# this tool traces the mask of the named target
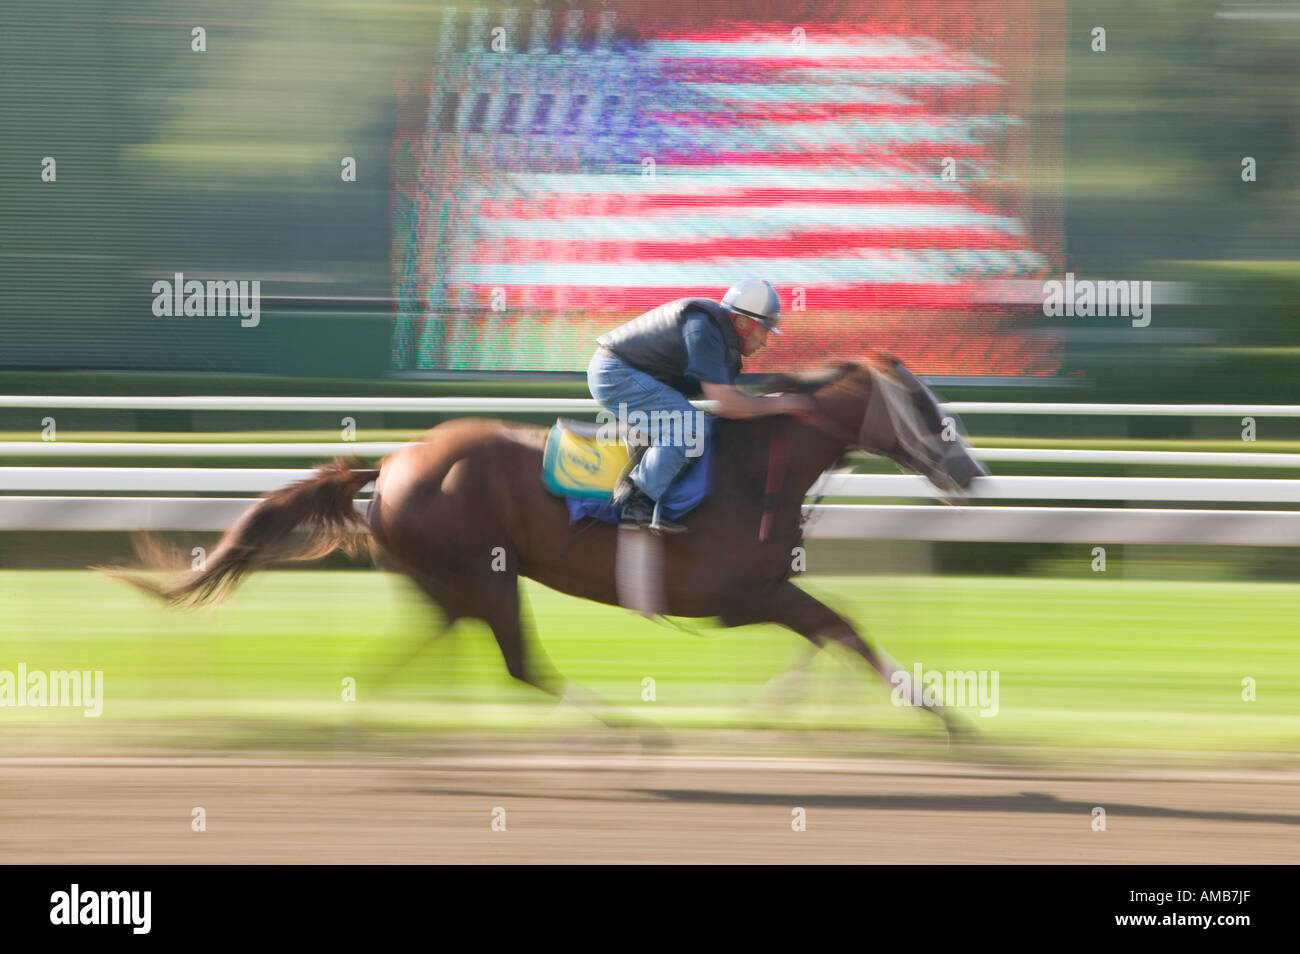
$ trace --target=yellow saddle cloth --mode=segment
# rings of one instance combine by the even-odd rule
[[[552,492],[560,496],[599,500],[610,498],[617,482],[633,461],[628,446],[622,440],[612,440],[600,434],[600,425],[561,419],[550,430],[545,447],[543,463],[543,483]]]

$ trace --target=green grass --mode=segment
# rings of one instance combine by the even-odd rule
[[[163,610],[121,585],[84,571],[7,571],[0,574],[0,670],[103,670],[105,713],[96,721],[75,710],[0,708],[6,742],[20,745],[25,732],[53,731],[78,740],[173,737],[232,743],[257,725],[263,743],[293,745],[324,728],[353,725],[398,731],[523,729],[582,720],[506,677],[490,633],[479,624],[463,624],[381,685],[379,678],[402,650],[430,633],[436,618],[394,578],[370,571],[275,571],[252,578],[230,602],[214,611],[179,613]],[[1110,750],[1159,750],[1284,756],[1300,749],[1300,657],[1296,644],[1297,589],[1282,584],[1151,582],[1090,575],[1082,580],[922,577],[810,577],[802,585],[847,615],[907,667],[999,671],[999,714],[991,719],[972,715],[990,743]],[[890,704],[888,690],[841,660],[828,656],[814,669],[805,702],[761,710],[752,702],[802,642],[777,626],[724,631],[701,623],[697,636],[529,584],[529,598],[542,642],[558,669],[612,703],[669,727],[867,730],[902,739],[934,734],[928,718]],[[342,681],[356,679],[358,702],[341,701]],[[1244,677],[1257,680],[1257,702],[1241,700]],[[646,678],[655,680],[655,702],[641,700]]]

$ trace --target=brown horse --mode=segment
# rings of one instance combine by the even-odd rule
[[[615,567],[619,534],[647,534],[585,519],[571,525],[565,502],[545,490],[540,477],[546,429],[496,420],[458,419],[445,422],[369,469],[341,460],[261,500],[226,533],[204,568],[162,584],[129,573],[119,576],[176,604],[193,605],[222,599],[244,574],[278,561],[312,559],[368,537],[376,561],[404,573],[443,610],[446,626],[466,617],[489,624],[511,676],[560,697],[565,683],[525,633],[518,579],[522,575],[565,593],[608,604],[619,604]],[[775,377],[767,389],[806,393],[816,409],[815,416],[721,420],[715,449],[713,495],[686,518],[690,532],[663,538],[663,615],[719,618],[725,627],[776,622],[804,636],[815,648],[836,642],[860,656],[888,681],[901,669],[862,639],[849,622],[792,583],[792,553],[802,540],[802,508],[811,485],[853,446],[891,458],[951,493],[960,492],[982,471],[950,424],[946,430],[934,397],[896,360],[889,357],[871,366],[847,364],[817,375]],[[357,513],[352,498],[371,480],[377,484],[366,518]],[[951,728],[956,724],[946,710],[928,706]]]

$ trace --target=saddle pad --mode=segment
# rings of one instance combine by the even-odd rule
[[[589,500],[609,500],[618,479],[627,468],[630,460],[627,445],[618,442],[601,440],[593,436],[582,436],[563,426],[563,422],[557,422],[549,432],[545,448],[542,472],[544,485],[552,492],[560,496]]]
[[[717,421],[709,420],[709,435],[702,456],[688,460],[686,466],[662,498],[662,515],[671,520],[679,520],[698,506],[708,497],[712,490],[713,462],[717,439]],[[620,515],[611,503],[609,490],[600,496],[584,496],[568,491],[558,491],[566,500],[571,524],[589,516],[606,523],[617,523]],[[547,481],[547,487],[553,486]]]

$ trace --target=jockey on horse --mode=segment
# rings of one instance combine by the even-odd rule
[[[723,415],[747,420],[721,420],[713,462],[718,486],[726,488],[692,513],[693,532],[662,541],[662,572],[643,611],[663,616],[713,617],[727,627],[773,622],[802,635],[814,648],[837,644],[853,653],[890,685],[910,687],[908,670],[866,640],[851,622],[796,585],[791,555],[803,542],[803,513],[809,489],[852,448],[877,454],[927,478],[945,494],[961,495],[985,472],[933,395],[898,359],[883,355],[866,364],[846,362],[823,372],[779,375],[767,386],[793,396],[750,398],[732,387],[744,355],[756,352],[780,315],[772,287],[757,281],[736,286],[720,303],[698,298],[664,305],[601,340],[610,353],[591,362],[593,391],[602,402],[633,402],[642,408],[688,407],[683,389],[666,384],[676,370],[719,401]],[[245,575],[275,563],[317,558],[337,548],[368,544],[377,563],[404,574],[443,611],[442,631],[463,619],[481,619],[491,628],[510,675],[559,698],[580,699],[529,636],[519,580],[524,576],[558,591],[610,605],[627,605],[620,588],[620,546],[648,544],[648,534],[628,534],[598,519],[575,528],[566,500],[543,484],[547,429],[482,417],[446,421],[373,466],[343,459],[268,495],[245,511],[200,568],[164,580],[121,569],[109,572],[175,605],[199,605],[222,600]],[[648,497],[663,491],[681,466],[674,449],[661,440],[649,465],[633,473],[633,485]],[[954,712],[909,692],[905,697],[960,731]],[[145,546],[146,563],[161,567],[171,562],[164,547]],[[363,517],[353,499],[372,480],[376,488]]]
[[[689,462],[684,429],[697,413],[688,399],[702,396],[716,403],[719,417],[747,418],[811,412],[812,404],[803,395],[752,396],[734,385],[745,359],[766,346],[768,333],[778,334],[781,304],[775,288],[767,281],[746,278],[729,289],[720,302],[703,298],[686,298],[668,302],[601,336],[587,372],[590,392],[603,407],[622,418],[629,412],[638,412],[657,424],[647,436],[652,444],[616,490],[613,500],[624,526],[650,526],[660,532],[682,532],[685,528],[656,513],[656,505]],[[698,452],[702,451],[708,429],[697,427]]]

